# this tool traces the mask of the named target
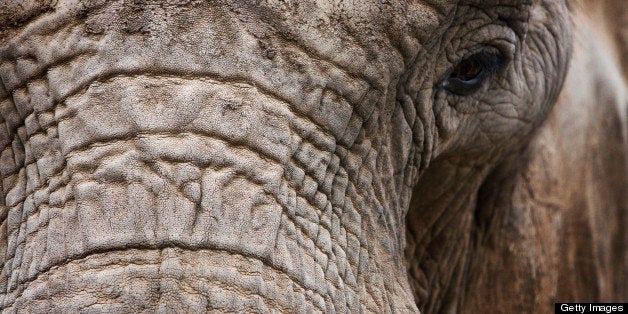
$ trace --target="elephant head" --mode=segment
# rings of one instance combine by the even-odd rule
[[[548,299],[574,296],[550,289],[569,281],[569,292],[579,287],[575,276],[549,277],[554,264],[538,264],[540,257],[555,261],[561,250],[546,251],[543,236],[560,220],[556,214],[573,207],[542,202],[544,187],[555,187],[551,172],[567,176],[569,168],[543,164],[547,151],[565,152],[546,125],[571,126],[554,109],[575,99],[560,95],[576,42],[573,35],[586,5],[547,0],[525,1],[337,1],[153,0],[117,1],[0,1],[0,65],[1,233],[0,308],[10,311],[193,311],[414,312],[449,312],[478,310],[492,301],[507,310],[545,309],[552,303],[538,296],[550,290]],[[614,226],[621,226],[626,203],[620,193],[625,181],[621,133],[607,144],[616,151],[601,168],[617,172],[608,190]],[[591,280],[604,281],[621,261],[607,248],[625,249],[624,240],[612,242],[616,231],[579,238],[576,247],[594,246],[604,265],[583,270],[601,270]],[[599,298],[615,298],[622,285],[592,295]],[[547,218],[528,213],[535,208],[547,209]],[[605,170],[589,176],[605,184]],[[604,131],[589,136],[602,141]]]

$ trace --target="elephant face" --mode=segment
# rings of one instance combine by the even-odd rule
[[[2,4],[10,14],[0,15],[7,26],[0,30],[1,120],[2,248],[6,257],[0,276],[2,309],[127,311],[220,309],[234,311],[324,311],[417,311],[417,303],[432,310],[454,309],[466,250],[460,240],[470,232],[475,198],[484,178],[506,155],[522,147],[550,110],[560,90],[570,56],[571,26],[568,5],[560,1],[77,1],[68,0]]]

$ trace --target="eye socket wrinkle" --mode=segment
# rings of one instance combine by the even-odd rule
[[[465,96],[470,95],[480,89],[485,81],[496,75],[503,66],[504,62],[504,58],[501,53],[487,50],[482,50],[470,56],[465,58],[454,67],[449,77],[442,82],[441,87],[454,94]]]

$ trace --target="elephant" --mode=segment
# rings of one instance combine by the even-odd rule
[[[628,11],[625,1],[513,0],[316,0],[214,0],[1,0],[0,11],[0,308],[4,312],[217,312],[550,313],[554,302],[622,302],[628,298],[627,262],[628,92]]]

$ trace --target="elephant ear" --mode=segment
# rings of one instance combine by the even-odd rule
[[[628,299],[628,231],[628,125],[626,116],[628,111],[628,14],[626,1],[581,1],[572,3],[574,34],[573,55],[567,77],[558,100],[547,120],[537,131],[528,146],[495,169],[479,191],[476,217],[478,228],[472,244],[471,258],[467,270],[468,284],[460,306],[471,311],[481,309],[482,303],[488,300],[497,301],[496,306],[506,312],[551,312],[553,302],[612,301],[617,302]]]
[[[628,2],[621,0],[617,0],[613,1],[609,1],[611,4],[607,6],[607,12],[610,18],[610,24],[614,29],[614,34],[616,41],[619,55],[621,60],[624,77],[628,79]]]

